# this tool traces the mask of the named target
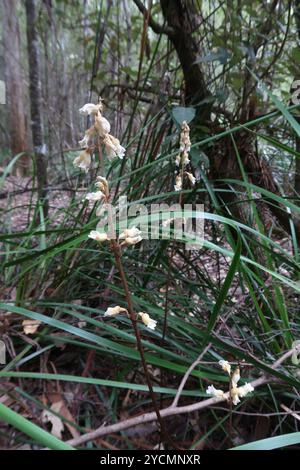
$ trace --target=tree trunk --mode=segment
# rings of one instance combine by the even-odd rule
[[[35,0],[25,0],[27,27],[27,41],[29,69],[30,95],[31,118],[32,128],[32,137],[34,148],[34,152],[36,167],[38,191],[38,196],[44,210],[44,215],[46,216],[48,212],[47,189],[47,163],[45,154],[46,148],[43,137],[43,133],[41,113],[41,94],[39,68],[39,57],[38,40],[36,28],[36,7]]]
[[[174,46],[181,64],[182,70],[184,75],[185,87],[185,100],[187,105],[196,105],[197,111],[197,120],[202,121],[209,119],[211,104],[208,99],[211,95],[206,85],[202,69],[200,64],[196,62],[200,55],[199,49],[193,37],[192,32],[197,28],[197,24],[195,12],[195,7],[191,1],[171,0],[161,0],[161,6],[166,21],[171,28],[172,33],[169,33],[169,38]],[[206,103],[202,103],[204,99]]]
[[[21,176],[25,176],[28,172],[30,164],[30,159],[28,153],[28,149],[26,125],[24,90],[24,80],[22,76],[20,50],[20,35],[17,11],[17,4],[16,0],[3,0],[3,32],[4,50],[5,74],[7,93],[7,98],[9,122],[9,126],[10,146],[13,156],[22,152],[26,153],[18,161],[16,165],[16,173]]]

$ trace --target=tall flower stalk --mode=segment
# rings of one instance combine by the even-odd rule
[[[154,330],[157,322],[150,317],[148,313],[144,312],[135,312],[131,295],[122,259],[122,249],[136,244],[142,241],[142,236],[140,230],[134,227],[123,230],[118,238],[110,237],[108,233],[97,230],[92,230],[88,237],[101,244],[107,241],[114,256],[116,266],[118,270],[123,288],[127,309],[119,306],[110,307],[105,311],[105,316],[115,316],[121,314],[126,314],[130,319],[136,340],[136,344],[140,355],[141,361],[150,395],[157,418],[162,436],[170,443],[170,438],[165,431],[164,426],[155,397],[146,361],[139,328],[138,321],[140,319],[148,329]],[[101,172],[104,172],[103,148],[107,157],[110,161],[115,158],[123,158],[125,154],[125,148],[121,146],[119,139],[110,134],[111,127],[109,122],[103,115],[103,104],[101,98],[98,104],[87,103],[79,110],[81,114],[90,116],[93,120],[91,127],[85,132],[84,137],[79,143],[83,149],[73,163],[86,172],[88,172],[92,163],[92,155],[97,148],[99,155]],[[86,199],[95,203],[106,203],[108,218],[108,225],[112,228],[113,220],[112,210],[109,203],[110,199],[110,192],[108,180],[103,176],[98,176],[95,183],[96,191],[92,193],[87,194]]]

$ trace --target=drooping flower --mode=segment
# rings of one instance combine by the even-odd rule
[[[105,196],[103,192],[101,191],[95,191],[97,192],[89,193],[87,194],[85,198],[86,199],[90,201],[94,202],[102,200]]]
[[[240,370],[238,366],[233,373],[231,377],[232,387],[237,387],[237,385],[240,379]]]
[[[238,387],[236,385],[232,377],[232,387],[230,391],[230,395],[232,400],[232,404],[237,405],[240,401],[239,397],[240,398],[244,398],[247,394],[252,392],[254,391],[254,387],[249,383],[245,383],[245,385]],[[237,375],[236,378],[238,377]]]
[[[181,175],[177,175],[176,178],[174,187],[175,191],[180,191],[182,188],[182,180]]]
[[[238,366],[231,376],[231,367],[227,360],[220,360],[219,364],[222,368],[230,377],[230,382],[229,391],[226,395],[226,399],[228,395],[233,405],[240,403],[240,398],[244,398],[250,392],[254,391],[254,387],[249,383],[245,383],[245,385],[238,387],[237,385],[240,379],[240,370]],[[206,393],[215,396],[223,396],[226,394],[221,390],[216,390],[214,386],[212,385],[207,388]]]
[[[156,330],[155,329],[157,325],[157,321],[153,320],[147,313],[143,312],[139,312],[138,314],[141,318],[142,322],[146,325],[146,327],[152,330]]]
[[[136,236],[138,237],[129,237],[125,238],[124,243],[129,246],[135,245],[136,244],[140,242],[141,240],[142,242],[142,237],[140,236]]]
[[[108,182],[106,178],[101,176],[97,176],[97,180],[95,184],[96,187],[105,194],[108,192]]]
[[[124,241],[123,243],[129,246],[134,245],[142,241],[142,233],[137,227],[133,227],[129,229],[125,229],[119,236],[119,239]]]
[[[96,230],[92,230],[89,234],[88,237],[95,240],[99,242],[103,242],[108,240],[108,236],[107,233],[103,232],[100,232]]]
[[[188,151],[184,150],[182,154],[181,160],[182,166],[183,164],[183,167],[187,166],[190,162]]]
[[[206,390],[206,393],[215,397],[222,397],[224,394],[225,393],[221,390],[216,389],[213,385],[209,385]]]
[[[190,129],[186,121],[183,121],[182,124],[181,128],[180,143],[180,151],[183,152],[189,152],[191,147],[190,134]]]
[[[101,138],[105,138],[106,135],[109,134],[110,130],[110,126],[111,127],[109,122],[106,118],[102,116],[100,112],[99,111],[95,118],[95,122],[94,126],[98,134]]]
[[[91,164],[91,153],[89,149],[84,149],[79,155],[79,156],[74,159],[73,164],[73,165],[82,169],[87,173]]]
[[[142,232],[136,227],[134,225],[134,227],[127,229],[124,230],[119,236],[120,239],[125,239],[129,237],[132,238],[136,237],[141,235]]]
[[[241,402],[240,401],[239,397],[238,390],[237,388],[232,388],[230,392],[231,400],[232,400],[232,404],[236,406],[236,405]]]
[[[79,109],[79,113],[83,115],[95,115],[100,111],[101,113],[102,109],[102,104],[100,101],[100,103],[96,105],[92,103],[88,103],[83,106],[83,107]]]
[[[227,362],[229,361],[224,360],[220,360],[219,363],[220,367],[221,365],[222,370],[228,373],[229,376],[231,372],[231,367],[229,363]]]
[[[105,318],[107,316],[115,316],[121,313],[128,313],[126,309],[122,307],[118,306],[114,306],[116,307],[111,307],[107,308],[107,309],[104,314]]]
[[[245,383],[244,385],[239,387],[238,389],[238,393],[239,397],[243,398],[244,397],[249,393],[253,392],[254,391],[254,387],[249,383]]]
[[[185,172],[185,173],[193,186],[194,186],[196,182],[196,178],[195,177],[192,173],[188,172]]]
[[[90,144],[90,142],[95,133],[95,129],[93,125],[91,128],[90,128],[86,131],[84,136],[83,139],[78,142],[80,146],[80,147],[84,148],[89,146]]]
[[[120,143],[119,139],[109,134],[107,134],[104,138],[103,142],[105,146],[106,153],[109,160],[111,160],[117,157],[121,158],[122,160],[124,156],[126,151],[125,149]]]

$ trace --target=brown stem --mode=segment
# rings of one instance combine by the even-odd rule
[[[116,265],[120,275],[125,295],[129,315],[132,325],[136,339],[137,346],[141,359],[142,364],[150,395],[160,429],[161,433],[164,437],[173,447],[178,448],[174,442],[172,442],[165,429],[155,397],[146,361],[140,333],[137,323],[137,319],[134,310],[130,292],[121,257],[122,256],[121,251],[119,244],[115,240],[111,240],[110,245],[115,258]]]
[[[104,162],[102,150],[102,140],[99,136],[98,139],[98,151],[99,155],[100,169],[100,174],[103,175],[104,175]]]

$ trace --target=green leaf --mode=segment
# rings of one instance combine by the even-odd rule
[[[228,292],[232,283],[234,276],[239,264],[241,255],[241,250],[242,246],[240,237],[239,237],[236,250],[231,263],[230,267],[223,284],[219,295],[215,304],[211,315],[209,321],[206,331],[206,335],[204,339],[204,343],[202,345],[203,350],[209,339],[211,333],[218,320],[218,316],[225,301]]]
[[[228,450],[268,450],[277,449],[288,446],[298,444],[300,443],[300,432],[292,433],[265,439],[260,440],[246,444],[233,448]]]
[[[172,108],[171,112],[172,116],[176,123],[180,125],[185,121],[188,123],[192,121],[194,119],[196,112],[195,108],[191,107],[183,107],[180,106]]]
[[[16,428],[25,434],[29,436],[36,442],[51,449],[56,450],[75,450],[74,447],[70,446],[44,430],[38,426],[12,410],[4,405],[5,404],[0,403],[0,419]]]
[[[206,63],[215,61],[219,61],[222,65],[225,65],[230,58],[231,56],[227,50],[222,47],[220,47],[217,51],[213,52],[211,52],[208,54],[204,56],[199,57],[195,62],[195,64],[200,63]]]

